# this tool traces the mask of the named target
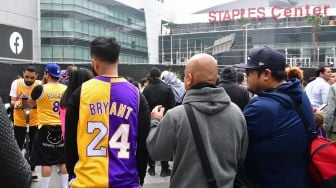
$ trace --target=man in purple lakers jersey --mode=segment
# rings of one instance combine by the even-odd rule
[[[136,155],[138,137],[143,137],[142,141],[144,141],[148,133],[148,128],[139,124],[140,118],[149,120],[149,113],[148,106],[139,95],[139,90],[125,79],[118,76],[118,69],[120,46],[113,38],[98,37],[90,43],[90,51],[92,59],[93,72],[97,75],[95,78],[86,82],[72,94],[68,102],[66,118],[65,131],[67,167],[70,177],[70,185],[72,188],[83,187],[92,187],[135,188],[139,187],[139,180],[136,162]],[[143,130],[147,129],[147,133]]]

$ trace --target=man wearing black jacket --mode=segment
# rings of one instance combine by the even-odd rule
[[[147,100],[149,105],[150,111],[152,111],[154,107],[158,105],[162,105],[167,111],[175,106],[175,100],[174,95],[171,88],[164,83],[160,78],[161,74],[161,72],[157,67],[153,67],[150,72],[149,77],[150,77],[149,84],[143,91],[143,93]],[[168,161],[161,161],[161,167],[162,167],[161,171],[160,176],[164,177],[169,176],[171,175],[171,171],[169,167]],[[148,171],[151,176],[155,175],[155,162],[151,160],[149,160],[149,167],[150,167]]]
[[[235,69],[232,67],[225,67],[222,71],[221,75],[220,76],[220,82],[218,86],[219,87],[223,87],[228,95],[230,96],[232,102],[235,103],[243,112],[243,110],[250,100],[249,94],[248,90],[244,87],[241,86],[236,83],[237,74]]]

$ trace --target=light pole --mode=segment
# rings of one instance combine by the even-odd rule
[[[336,67],[336,63],[335,54],[335,48],[336,47],[332,48],[333,54],[333,66]]]
[[[245,40],[245,63],[247,63],[247,36],[248,38],[247,31],[247,26],[251,24],[249,23],[246,24],[242,26],[244,28],[245,26],[245,33],[246,31]]]
[[[171,59],[171,64],[173,64],[173,58],[172,45],[172,34],[170,34],[170,41],[171,51],[170,49],[171,53],[170,51],[171,56],[170,61]]]
[[[318,46],[317,51],[317,64],[319,68],[319,54],[320,50]]]
[[[300,57],[302,60],[303,56],[303,49],[301,47],[300,52]]]
[[[161,35],[161,44],[162,52],[161,57],[162,61],[161,64],[165,63],[164,62],[164,50],[163,37],[162,32]]]

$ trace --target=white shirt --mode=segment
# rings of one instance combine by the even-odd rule
[[[322,104],[326,104],[327,102],[330,86],[324,78],[318,77],[316,79],[308,84],[305,89],[308,97],[311,103],[312,107],[316,107],[319,108]]]
[[[24,86],[24,87],[29,88],[33,86],[27,86],[23,80],[24,79],[17,79],[13,81],[11,85],[11,89],[9,95],[12,97],[18,97],[17,94],[17,90],[19,82],[20,81],[22,81]],[[43,83],[40,81],[39,80],[38,85],[40,85]]]

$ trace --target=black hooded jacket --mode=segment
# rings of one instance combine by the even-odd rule
[[[243,110],[250,100],[249,94],[248,90],[244,87],[241,86],[236,83],[236,72],[233,67],[225,67],[222,72],[220,82],[218,86],[219,87],[223,87],[227,93],[230,97],[232,102],[239,106],[239,107],[243,112]]]

